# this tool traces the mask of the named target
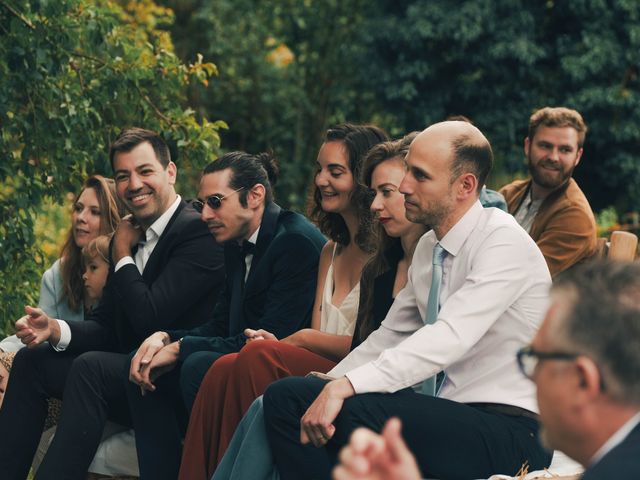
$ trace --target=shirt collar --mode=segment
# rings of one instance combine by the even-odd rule
[[[625,439],[638,424],[640,424],[640,411],[632,417],[604,443],[592,458],[590,462],[589,467],[591,468],[613,449],[625,440]]]
[[[257,229],[255,231],[246,241],[255,245],[257,244],[257,240],[260,229],[260,224]],[[242,245],[243,241],[244,240],[238,240],[238,245]]]
[[[173,215],[177,209],[181,201],[181,196],[176,194],[176,199],[172,204],[145,232],[145,236],[147,242],[153,238],[158,238],[162,235],[168,224]]]
[[[254,233],[249,237],[248,242],[255,244],[257,243],[257,240],[260,229],[260,226],[258,226],[258,227]]]
[[[482,213],[483,209],[482,205],[478,199],[462,217],[446,234],[439,242],[442,247],[452,256],[456,256],[462,247],[464,243],[475,227]]]

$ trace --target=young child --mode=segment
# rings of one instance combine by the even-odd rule
[[[108,254],[109,256],[109,246],[111,235],[101,235],[90,241],[82,250],[82,257],[84,268],[83,281],[84,279],[84,290],[83,305],[87,314],[97,304],[101,297],[109,269]],[[14,353],[4,353],[0,358],[0,406],[1,406],[12,364]],[[49,415],[46,423],[45,430],[56,423],[59,412],[59,402],[55,401],[50,401],[49,406]]]
[[[110,235],[101,235],[89,242],[82,250],[82,255],[84,270],[83,278],[85,291],[84,296],[84,301],[85,313],[88,313],[100,300],[107,277],[109,269],[109,260],[108,262],[109,251]]]

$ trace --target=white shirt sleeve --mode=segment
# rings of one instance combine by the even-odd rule
[[[56,319],[59,325],[60,331],[60,338],[57,345],[50,344],[54,349],[59,352],[65,351],[69,344],[71,340],[71,333],[69,325],[63,320]]]
[[[125,256],[118,261],[115,267],[114,271],[117,272],[119,269],[128,264],[132,264],[135,265],[135,262],[132,256]]]
[[[414,385],[435,374],[465,356],[478,342],[523,292],[529,284],[527,277],[530,273],[525,267],[528,253],[522,251],[517,232],[512,229],[501,228],[493,231],[471,255],[464,259],[460,258],[455,259],[451,274],[455,285],[451,290],[451,294],[443,303],[436,322],[425,326],[422,320],[430,281],[425,278],[430,269],[422,267],[423,274],[418,273],[407,285],[406,291],[397,299],[382,325],[388,331],[385,343],[395,345],[381,352],[377,358],[346,373],[356,393],[379,392],[394,392]],[[416,285],[420,286],[420,298],[416,300]],[[365,344],[373,344],[377,339],[372,335],[372,341]]]

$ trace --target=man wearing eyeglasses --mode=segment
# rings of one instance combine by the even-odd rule
[[[132,215],[119,223],[111,245],[111,267],[101,301],[81,322],[50,318],[39,309],[27,307],[27,315],[16,322],[17,334],[28,347],[21,350],[16,357],[3,407],[0,411],[0,462],[2,479],[19,480],[26,478],[45,423],[48,397],[64,399],[62,413],[55,436],[37,473],[38,479],[84,478],[101,439],[107,418],[130,426],[129,412],[122,377],[129,364],[129,352],[157,328],[188,328],[201,324],[212,308],[224,279],[222,248],[211,238],[195,212],[176,192],[174,187],[177,171],[165,141],[154,132],[138,128],[131,128],[123,131],[111,146],[110,157],[116,183],[116,193]],[[116,458],[114,468],[121,470],[122,460]]]
[[[536,384],[539,410],[542,423],[540,438],[547,448],[561,450],[587,468],[581,480],[640,479],[640,344],[640,263],[595,262],[577,267],[557,277],[552,289],[551,304],[541,327],[531,344],[519,350],[517,358],[521,372]],[[415,459],[401,438],[399,422],[393,419],[386,426],[381,436],[363,428],[352,436],[349,444],[340,455],[341,464],[333,473],[336,480],[385,478],[389,480],[421,478]]]
[[[273,202],[272,185],[277,180],[277,163],[268,154],[252,155],[242,152],[229,152],[206,167],[201,178],[198,199],[193,204],[217,242],[224,244],[226,282],[210,321],[195,329],[157,332],[143,342],[131,362],[127,392],[135,429],[141,478],[176,479],[180,462],[181,440],[180,412],[190,409],[202,379],[213,362],[223,355],[239,351],[248,339],[243,333],[245,329],[266,329],[282,339],[309,323],[314,301],[319,255],[326,239],[303,215],[283,210]],[[172,370],[179,362],[181,367]]]
[[[552,304],[540,329],[531,345],[517,353],[521,371],[536,384],[538,404],[542,422],[541,439],[548,448],[561,450],[587,468],[582,480],[640,479],[640,264],[606,263],[598,262],[581,266],[558,277],[552,289]]]

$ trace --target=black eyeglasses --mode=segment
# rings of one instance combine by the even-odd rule
[[[241,191],[245,187],[242,187],[224,196],[214,195],[207,197],[205,201],[208,206],[213,209],[216,210],[221,207],[222,201],[235,193]],[[195,210],[200,214],[203,210],[204,206],[204,202],[196,199],[192,201],[192,205]]]
[[[569,361],[574,360],[580,356],[580,354],[563,352],[544,352],[536,351],[531,345],[520,349],[517,353],[517,359],[519,367],[523,375],[532,380],[536,369],[539,362],[545,360],[560,360]]]

